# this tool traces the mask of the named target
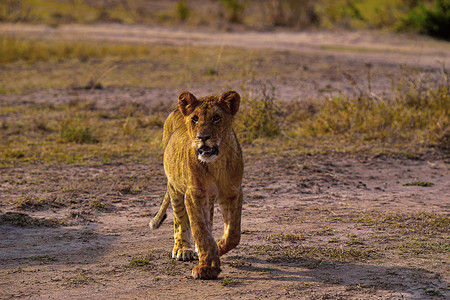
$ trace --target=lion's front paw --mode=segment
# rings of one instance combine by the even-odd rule
[[[173,249],[172,258],[176,259],[180,261],[190,261],[194,259],[194,253],[192,249],[186,248],[176,248],[176,247]]]
[[[207,265],[197,265],[192,271],[192,275],[194,279],[207,279],[205,280],[212,279],[217,279],[218,276],[221,271],[221,269],[216,267],[212,267]]]

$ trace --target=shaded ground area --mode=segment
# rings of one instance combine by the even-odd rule
[[[428,295],[448,296],[448,282],[449,220],[448,215],[450,180],[448,165],[437,157],[422,157],[414,160],[388,157],[303,156],[287,153],[282,156],[247,156],[244,188],[243,237],[239,247],[223,257],[223,270],[218,281],[195,281],[189,276],[194,263],[174,262],[170,257],[172,242],[172,213],[160,229],[152,232],[146,225],[158,207],[164,193],[165,181],[160,159],[153,159],[147,164],[123,164],[118,162],[107,165],[73,166],[54,166],[32,165],[1,169],[1,236],[0,253],[2,280],[2,299],[16,296],[51,298],[102,296],[120,298],[168,296],[227,298],[263,298],[365,298],[370,296],[388,298],[422,298]],[[434,183],[433,187],[406,186],[402,184],[416,181],[428,181]],[[222,229],[219,216],[215,223],[215,237],[219,237]]]

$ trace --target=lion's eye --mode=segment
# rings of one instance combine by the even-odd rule
[[[219,116],[214,116],[213,119],[213,123],[219,123],[221,121],[221,117]]]
[[[195,123],[199,122],[198,121],[198,117],[199,116],[195,115],[192,117],[192,121]]]

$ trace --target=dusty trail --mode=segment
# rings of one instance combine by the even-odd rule
[[[284,76],[281,80],[271,74],[271,65],[266,65],[259,71],[263,79],[273,84],[276,89],[276,99],[283,101],[302,101],[306,99],[320,99],[337,96],[358,96],[362,91],[369,92],[377,97],[391,97],[395,88],[391,85],[410,80],[416,81],[424,79],[430,82],[441,82],[444,77],[442,73],[443,68],[450,57],[450,43],[415,35],[395,35],[387,33],[362,32],[218,32],[195,29],[178,29],[159,27],[131,26],[107,24],[93,25],[65,25],[55,28],[42,25],[8,24],[0,24],[0,34],[23,35],[39,39],[61,39],[107,41],[173,45],[183,47],[207,45],[241,47],[245,49],[269,49],[289,52],[282,55],[284,59],[272,62],[283,67],[295,66],[295,76]],[[189,89],[199,95],[205,95],[221,92],[224,85],[236,90],[242,82],[224,82],[217,86],[193,83],[187,87],[154,87],[150,90],[132,86],[126,87],[109,86],[101,91],[78,92],[88,99],[94,98],[103,103],[116,103],[126,99],[155,105],[161,101],[171,101],[176,98],[181,89]],[[32,90],[21,97],[21,101],[41,103],[48,100],[54,103],[69,101],[73,94],[50,89]],[[17,95],[3,95],[4,101],[13,102],[17,101]],[[368,62],[371,67],[371,89],[368,88]],[[352,80],[348,79],[345,74],[351,75]],[[251,83],[247,83],[247,88],[252,88]],[[356,88],[352,81],[356,81]]]
[[[38,38],[103,40],[120,42],[151,43],[158,43],[174,45],[200,45],[231,46],[247,48],[262,48],[278,50],[287,50],[324,55],[333,55],[342,59],[349,58],[366,62],[378,63],[403,64],[425,67],[439,67],[439,63],[443,63],[450,58],[450,44],[446,42],[433,40],[429,38],[415,35],[395,35],[387,33],[361,32],[233,32],[221,32],[193,29],[176,29],[161,27],[130,26],[113,24],[89,25],[64,25],[54,28],[42,25],[8,24],[0,24],[0,34],[10,34],[31,36]]]

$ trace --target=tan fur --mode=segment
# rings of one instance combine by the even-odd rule
[[[184,261],[193,259],[193,253],[190,242],[191,229],[198,250],[199,264],[192,271],[193,277],[203,279],[216,279],[221,270],[219,257],[237,246],[240,240],[241,225],[242,193],[241,185],[243,172],[243,162],[241,148],[232,128],[232,121],[239,108],[240,97],[235,91],[228,91],[218,98],[213,96],[206,97],[198,100],[195,96],[188,92],[181,93],[178,98],[178,108],[170,114],[165,123],[163,139],[164,159],[164,167],[168,182],[167,191],[160,209],[156,216],[150,223],[150,227],[157,228],[162,221],[170,199],[172,204],[174,213],[174,240],[173,257]],[[212,227],[214,204],[216,197],[221,207],[224,221],[224,232],[222,238],[216,243],[212,235]]]

